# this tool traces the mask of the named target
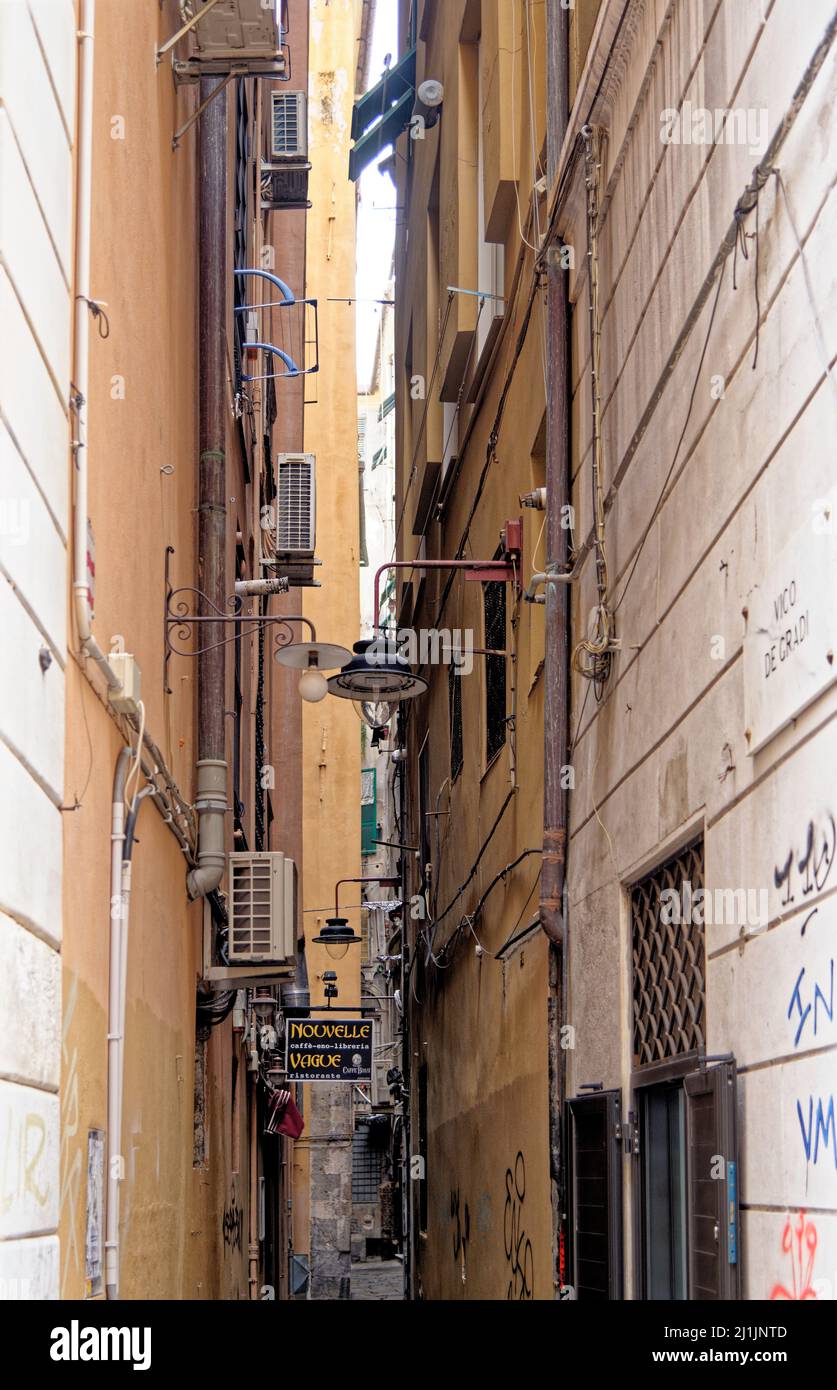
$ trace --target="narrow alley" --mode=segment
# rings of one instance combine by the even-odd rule
[[[800,1377],[817,1313],[790,1307],[837,1298],[837,465],[837,11],[834,0],[0,0],[0,930],[0,1300],[42,1317],[52,1361],[117,1359],[121,1323],[165,1328],[169,1305],[184,1308],[170,1355],[217,1337],[201,1308],[216,1303],[562,1303],[573,1331],[598,1333],[589,1303],[610,1303],[606,1362],[784,1360]],[[240,1336],[303,1342],[292,1310]]]

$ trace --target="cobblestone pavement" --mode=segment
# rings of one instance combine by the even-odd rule
[[[401,1300],[403,1296],[403,1264],[399,1261],[373,1261],[353,1264],[351,1270],[351,1300]]]

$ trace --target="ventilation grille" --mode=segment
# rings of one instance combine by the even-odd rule
[[[239,853],[229,855],[230,896],[229,933],[229,960],[231,964],[256,961],[279,963],[293,959],[295,952],[295,865],[280,852],[268,853]]]
[[[277,498],[277,526],[276,549],[278,553],[313,553],[315,545],[315,462],[313,454],[300,455],[282,454],[278,459]]]
[[[297,159],[305,156],[307,152],[307,122],[305,93],[301,92],[273,92],[272,100],[271,154],[274,159],[292,158]]]
[[[261,180],[261,196],[263,209],[300,208],[307,208],[311,206],[308,196],[308,180],[310,164],[304,162],[280,167],[262,167]]]
[[[695,921],[688,905],[696,891],[704,888],[704,858],[702,840],[677,855],[634,886],[631,897],[633,971],[633,1046],[635,1066],[644,1066],[693,1051],[705,1043],[705,979],[703,926]],[[670,910],[673,892],[684,911]]]

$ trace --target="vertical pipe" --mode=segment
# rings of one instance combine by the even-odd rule
[[[200,380],[198,539],[198,587],[221,612],[225,612],[225,567],[226,497],[225,460],[226,420],[226,328],[227,286],[226,261],[227,103],[225,93],[218,93],[200,118],[199,213],[200,224],[199,323]],[[224,647],[218,647],[200,656],[198,700],[199,738],[199,758],[223,760],[225,752],[224,722],[225,672]],[[221,77],[202,78],[199,97],[206,100],[222,82]],[[221,625],[207,624],[204,646],[222,641],[225,634]],[[204,615],[212,611],[204,604]]]
[[[406,817],[407,808],[406,761],[401,760],[396,766],[399,785],[399,840],[402,846],[398,863],[401,880],[401,892],[402,908],[400,982],[402,1013],[402,1040],[401,1063],[403,1086],[407,1093],[402,1100],[403,1129],[402,1136],[402,1243],[404,1255],[404,1296],[406,1300],[412,1300],[414,1285],[414,1263],[411,1159],[412,1149],[412,1124],[411,1120],[412,1090],[410,1079],[411,1023],[409,972],[412,963],[409,954],[408,924],[411,919],[409,908],[408,858]],[[398,725],[400,746],[406,749],[407,733],[405,717],[399,709]]]
[[[252,1078],[250,1089],[250,1104],[249,1127],[250,1133],[249,1204],[248,1279],[250,1300],[259,1301],[259,1209],[258,1186],[258,1145],[257,1106],[258,1072]]]
[[[566,1058],[560,1044],[565,1013],[563,957],[567,947],[563,906],[568,830],[568,793],[562,784],[561,769],[568,761],[569,695],[569,643],[570,598],[568,584],[545,584],[544,808],[543,851],[539,917],[549,942],[548,1051],[550,1155],[553,1224],[554,1280],[557,1294],[564,1279],[562,1238],[565,1203],[564,1160],[562,1140],[562,1107]],[[569,551],[569,532],[562,524],[563,508],[569,501],[568,440],[567,287],[556,247],[547,257],[547,360],[550,365],[547,389],[546,484],[546,531],[547,567],[566,568]],[[568,15],[559,0],[547,0],[547,173],[550,189],[556,176],[559,156],[567,125],[568,95]]]
[[[79,17],[78,45],[78,118],[76,160],[75,249],[73,375],[75,415],[74,451],[73,582],[74,609],[80,647],[97,665],[110,689],[118,688],[119,682],[93,635],[93,620],[88,532],[88,429],[90,281],[92,206],[93,106],[95,0],[82,0]]]
[[[123,921],[126,907],[123,891],[123,857],[125,838],[124,792],[128,768],[131,758],[131,749],[126,746],[121,750],[115,767],[111,811],[111,850],[109,932],[109,968],[107,1110],[108,1162],[105,1249],[105,1282],[107,1299],[117,1299],[119,1295],[119,1197],[124,1165],[121,1150],[121,1104],[122,1026],[121,982]]]
[[[199,461],[197,587],[206,597],[200,602],[203,616],[226,612],[226,340],[228,288],[226,233],[227,209],[227,97],[221,76],[201,79],[200,98],[202,102],[215,94],[199,120]],[[198,748],[196,808],[199,815],[198,867],[187,874],[187,889],[192,899],[217,889],[225,866],[226,765],[225,760],[225,653],[223,624],[212,622],[206,624],[204,645],[213,648],[200,654],[198,669]]]

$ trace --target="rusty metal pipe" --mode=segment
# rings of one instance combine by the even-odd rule
[[[549,941],[548,1058],[550,1177],[553,1238],[553,1283],[557,1298],[565,1281],[564,1236],[566,1201],[563,1104],[566,1093],[566,1051],[560,1046],[567,1007],[567,971],[566,868],[568,837],[569,797],[560,772],[569,759],[569,652],[570,586],[564,583],[545,584],[544,755],[543,846],[539,912],[541,924]],[[554,249],[547,256],[547,360],[550,365],[547,389],[546,483],[546,571],[566,570],[569,556],[569,531],[562,526],[563,507],[570,501],[568,339],[568,296],[564,270]],[[569,91],[568,15],[558,0],[547,0],[547,177],[553,182],[568,121]]]
[[[197,587],[202,594],[201,617],[208,618],[226,607],[226,318],[228,283],[226,259],[227,171],[227,94],[218,93],[201,115],[199,129],[199,463]],[[207,895],[219,886],[225,866],[226,767],[225,755],[225,656],[223,624],[209,621],[206,626],[207,649],[198,659],[198,727],[197,808],[199,816],[198,867],[189,872],[187,883],[190,898]],[[208,99],[224,81],[219,77],[201,79],[200,100]]]
[[[540,899],[540,921],[550,941],[560,946],[564,933],[562,903],[568,832],[568,796],[560,774],[568,758],[569,700],[568,630],[570,611],[568,586],[561,584],[547,584],[545,610],[544,788],[543,860]],[[562,509],[569,501],[568,439],[569,435],[567,362],[567,285],[560,259],[554,254],[547,256],[547,360],[550,365],[547,393],[546,481],[546,525],[547,569],[566,570],[569,553],[569,532],[562,524]],[[547,143],[550,179],[554,174],[567,123],[567,77],[566,14],[554,0],[548,4],[548,75],[551,86],[548,104],[549,119]]]

